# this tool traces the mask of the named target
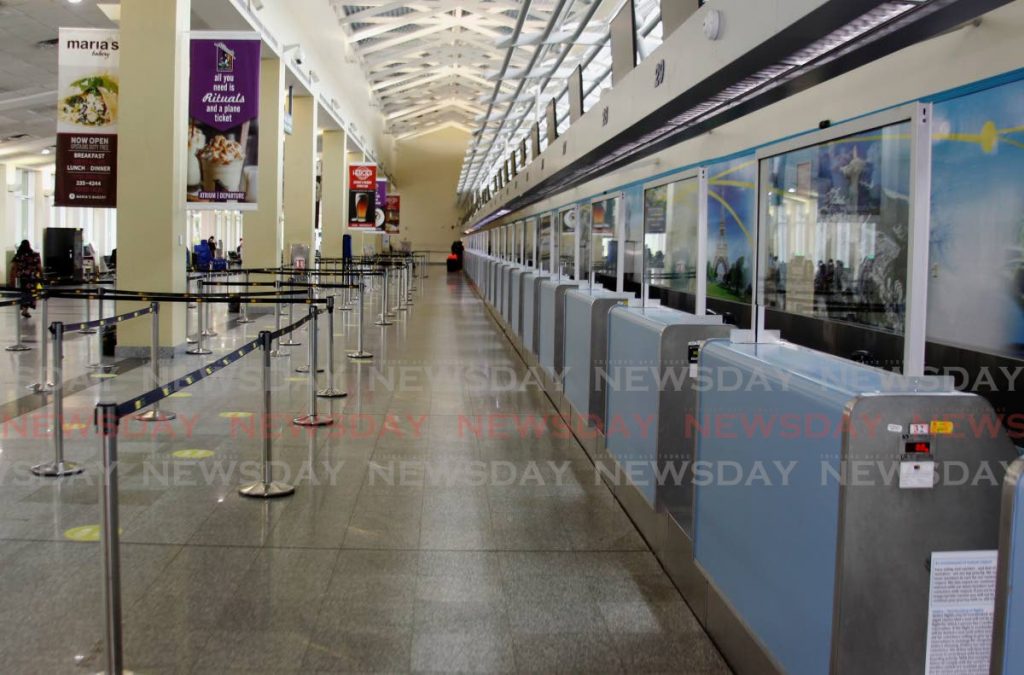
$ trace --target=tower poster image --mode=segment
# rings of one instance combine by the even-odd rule
[[[377,180],[377,168],[375,164],[367,163],[354,163],[349,165],[349,228],[370,231],[376,230],[376,202]]]
[[[386,198],[385,215],[385,231],[389,234],[400,234],[400,195],[396,194],[388,194]]]
[[[1024,194],[1019,183],[1024,172],[1024,81],[1018,81],[938,103],[934,106],[933,124],[930,262],[927,334],[929,340],[1017,358],[1024,357]]]
[[[261,41],[255,33],[194,32],[190,45],[189,115],[187,170],[187,203],[192,208],[221,208],[227,203],[241,210],[256,208],[258,196],[258,126]]]
[[[57,147],[54,206],[111,208],[116,206],[117,160],[117,128],[119,93],[119,34],[117,30],[61,28],[59,32],[59,47]]]
[[[753,250],[753,234],[756,223],[756,159],[752,156],[746,156],[707,166],[708,181],[707,252],[707,293],[709,297],[748,302],[752,294]]]

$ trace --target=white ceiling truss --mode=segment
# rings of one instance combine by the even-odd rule
[[[550,98],[558,96],[565,87],[565,78],[578,63],[597,60],[596,65],[584,73],[587,92],[599,88],[595,78],[611,68],[607,53],[608,23],[627,0],[361,0],[356,4],[341,0],[327,0],[333,7],[352,57],[360,62],[370,84],[370,90],[386,122],[388,132],[401,139],[454,125],[474,134],[466,160],[461,191],[469,190],[493,172],[499,157],[506,158]],[[634,0],[640,22],[659,6],[658,0]]]

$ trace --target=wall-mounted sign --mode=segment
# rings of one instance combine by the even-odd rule
[[[349,228],[375,230],[376,210],[377,170],[376,164],[364,163],[354,163],[349,165]]]
[[[187,201],[191,208],[221,208],[227,202],[239,209],[255,209],[258,196],[258,170],[257,159],[261,41],[256,33],[193,32],[190,46],[189,120],[187,171]]]
[[[111,208],[116,206],[117,160],[117,120],[119,89],[118,67],[119,59],[119,34],[117,30],[61,28],[59,32],[59,50],[57,148],[54,205]]]
[[[396,194],[388,194],[386,200],[385,215],[386,213],[385,224],[385,231],[389,234],[399,234],[400,230],[400,195]]]

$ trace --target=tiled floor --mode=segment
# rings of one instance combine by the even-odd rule
[[[727,667],[575,441],[552,433],[506,434],[505,429],[528,426],[555,411],[533,384],[521,391],[509,384],[526,370],[463,279],[433,268],[416,293],[414,306],[386,329],[367,324],[366,345],[376,358],[360,364],[343,357],[355,344],[355,312],[339,312],[336,327],[338,380],[351,395],[319,404],[336,417],[336,424],[311,432],[288,423],[307,406],[308,384],[293,368],[306,362],[306,332],[289,358],[274,359],[274,403],[282,436],[274,441],[277,477],[296,482],[296,495],[269,503],[240,498],[236,486],[253,477],[262,442],[253,428],[260,412],[260,354],[250,356],[165,403],[180,416],[173,424],[149,425],[125,419],[120,433],[126,664],[137,672],[567,672],[627,672],[728,673]],[[27,467],[51,457],[47,401],[23,389],[35,379],[35,352],[1,353],[0,395],[10,402],[0,444],[0,673],[94,672],[102,667],[102,579],[98,543],[69,540],[69,530],[98,523],[98,442],[91,434],[92,408],[98,400],[123,400],[146,389],[146,366],[124,363],[114,378],[94,379],[86,368],[95,339],[70,336],[64,378],[78,378],[83,388],[66,399],[67,420],[66,441],[68,458],[88,465],[85,475],[58,481],[33,477]],[[221,355],[274,325],[270,316],[243,327],[220,311],[212,346]],[[164,377],[187,372],[204,362],[197,356],[164,361]],[[75,320],[82,308],[71,302],[54,300],[50,319]],[[13,310],[0,325],[0,344],[13,339]],[[206,459],[178,458],[175,451],[212,450]]]

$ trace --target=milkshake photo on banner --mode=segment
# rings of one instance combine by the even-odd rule
[[[228,203],[239,209],[255,209],[258,197],[258,133],[260,58],[260,39],[253,33],[201,33],[193,33],[190,47],[189,120],[187,168],[187,202],[191,208],[218,208]]]

